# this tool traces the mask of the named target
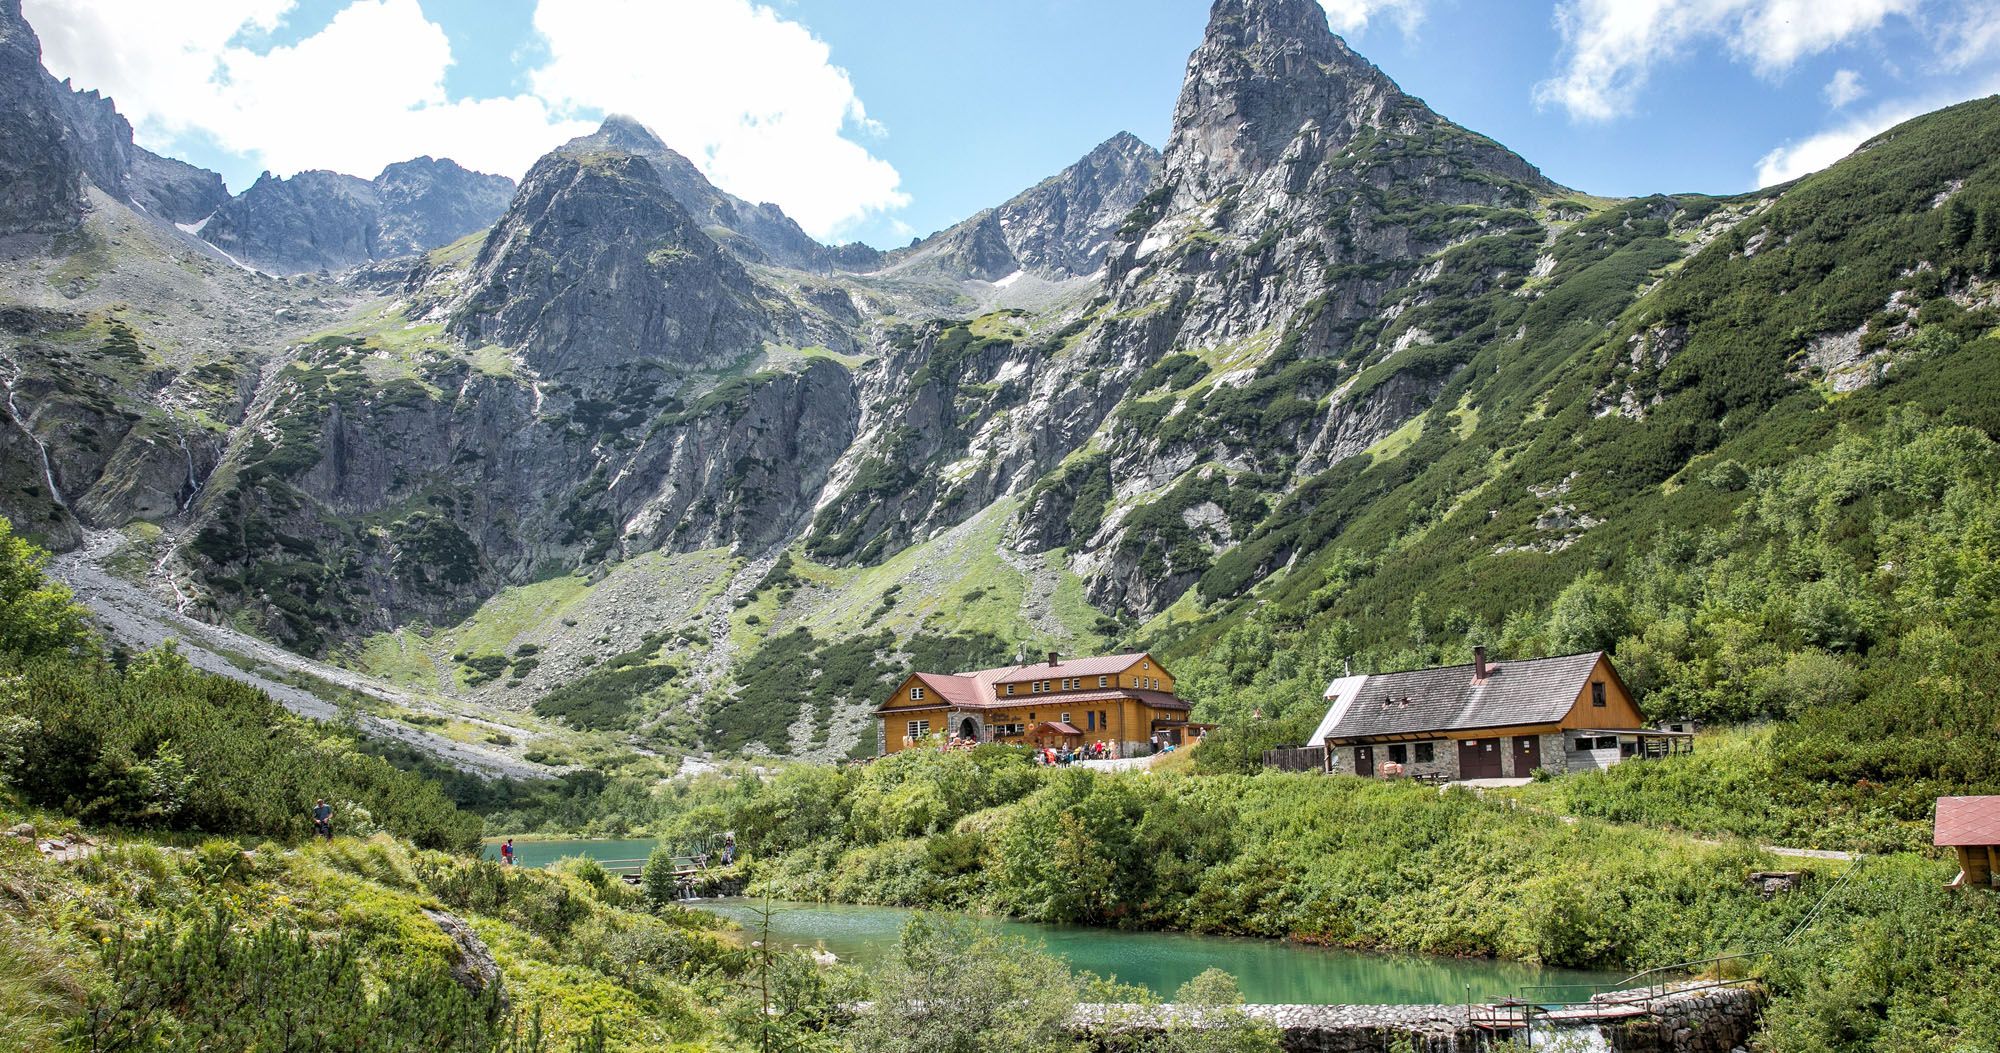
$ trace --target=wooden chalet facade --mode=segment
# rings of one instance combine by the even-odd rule
[[[1962,871],[1951,884],[1952,888],[1975,887],[2000,888],[2000,795],[1938,798],[1934,822],[1934,845],[1954,850]]]
[[[1601,652],[1529,660],[1489,662],[1480,648],[1473,664],[1338,678],[1325,691],[1329,709],[1307,746],[1324,746],[1326,771],[1367,776],[1383,774],[1393,764],[1406,776],[1451,780],[1525,778],[1541,767],[1557,772],[1600,769],[1637,757],[1659,756],[1691,747],[1691,732],[1649,729],[1608,657]]]
[[[951,674],[911,673],[876,710],[881,753],[893,753],[939,736],[982,742],[997,742],[1046,747],[1080,746],[1099,741],[1117,743],[1120,756],[1142,756],[1156,743],[1179,742],[1188,731],[1189,705],[1174,694],[1174,676],[1149,653],[1068,659],[1051,652],[1046,662]]]

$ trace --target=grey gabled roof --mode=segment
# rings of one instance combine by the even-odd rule
[[[1329,711],[1314,741],[1556,723],[1571,710],[1603,652],[1591,653],[1529,660],[1489,662],[1487,677],[1475,680],[1472,664],[1337,679],[1328,689]]]

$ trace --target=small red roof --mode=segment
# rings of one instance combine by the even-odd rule
[[[1080,736],[1082,732],[1070,724],[1057,721],[1049,721],[1038,725],[1042,729],[1047,729],[1056,733],[1068,736]]]
[[[2000,796],[1940,797],[1936,809],[1934,844],[1938,846],[2000,846]]]
[[[959,707],[975,706],[988,700],[980,690],[979,685],[967,677],[927,673],[916,673],[916,679],[930,687],[942,700]]]

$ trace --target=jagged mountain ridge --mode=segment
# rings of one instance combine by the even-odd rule
[[[68,127],[77,138],[84,176],[100,188],[146,211],[174,223],[197,223],[230,198],[221,176],[176,159],[163,157],[134,145],[132,125],[116,111],[113,101],[94,91],[76,90],[66,81],[51,83],[49,90],[66,112]]]
[[[66,129],[63,116],[46,89],[48,76],[41,65],[39,41],[21,15],[20,0],[0,0],[0,120],[4,120],[7,134],[0,138],[0,233],[47,233],[72,227],[82,208],[81,157]]]
[[[56,81],[41,65],[39,41],[21,15],[19,0],[0,1],[0,82],[5,82],[0,117],[8,133],[0,148],[0,234],[18,232],[46,233],[74,228],[86,207],[85,186],[91,183],[117,198],[173,222],[195,222],[229,197],[220,177],[180,161],[162,157],[134,145],[132,128],[108,99],[93,91],[74,90],[67,81]]]
[[[880,268],[888,275],[920,271],[996,284],[1027,270],[1056,281],[1090,276],[1098,270],[1117,231],[1131,210],[1159,178],[1160,153],[1129,133],[1122,132],[1095,148],[1072,166],[1006,202],[885,257]]]
[[[1675,300],[1684,277],[1750,254],[1782,264],[1794,251],[1770,232],[1793,188],[1735,198],[1590,199],[1555,186],[1510,151],[1435,114],[1338,41],[1311,0],[1222,0],[1190,70],[1164,157],[1117,139],[1108,183],[1058,177],[960,228],[967,262],[924,276],[780,267],[696,185],[664,174],[656,137],[621,121],[542,160],[489,238],[432,254],[395,287],[265,370],[189,510],[145,512],[185,530],[162,563],[185,568],[192,609],[252,624],[302,650],[341,652],[418,687],[506,707],[558,700],[550,715],[676,745],[760,743],[773,750],[838,753],[863,745],[866,686],[776,688],[760,662],[809,664],[850,641],[878,658],[962,632],[975,644],[1082,650],[1113,637],[1198,640],[1260,598],[1337,608],[1343,580],[1378,626],[1427,581],[1457,581],[1485,612],[1519,600],[1480,593],[1479,569],[1605,558],[1606,522],[1736,433],[1723,419],[1784,404],[1798,421],[1813,378],[1787,358],[1797,350],[1870,392],[1898,358],[1863,338],[1796,349],[1782,332],[1754,352],[1718,341],[1724,325]],[[1046,260],[1072,291],[1040,310],[973,314],[981,252],[1032,269],[1012,215],[1047,217]],[[1886,198],[1876,212],[1913,214],[1991,178],[1990,157],[1959,148],[1908,179],[1923,201]],[[566,611],[495,630],[483,611],[561,587]],[[1698,361],[1714,376],[1756,375],[1759,395],[1725,396],[1682,374]],[[1931,119],[1951,144],[1980,142],[1982,110]],[[1354,589],[1336,549],[1380,561],[1380,584]],[[420,672],[373,657],[389,638],[428,650]],[[538,648],[504,683],[465,664],[511,657]],[[1814,341],[1865,322],[1837,312],[1801,328]],[[1866,290],[1880,304],[1917,260],[1898,260]],[[1110,200],[1134,200],[1093,262]],[[1867,184],[1867,155],[1825,178]],[[1617,471],[1636,480],[1604,493],[1584,476]],[[1986,276],[1949,287],[1975,305]],[[1703,398],[1722,410],[1674,417]]]
[[[507,177],[472,172],[450,160],[424,157],[389,165],[374,180],[316,169],[281,179],[266,171],[252,186],[204,216],[198,229],[199,236],[239,261],[274,274],[338,271],[370,262],[412,255],[442,246],[491,226],[514,196],[515,183]]]

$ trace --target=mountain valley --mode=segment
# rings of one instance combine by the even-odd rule
[[[1778,469],[1909,410],[1994,431],[2000,102],[1981,99],[1911,121],[1821,174],[1747,195],[1602,199],[1557,185],[1508,149],[1435,113],[1333,35],[1314,0],[1219,0],[1160,151],[1121,133],[1037,187],[901,250],[818,244],[778,208],[730,196],[638,122],[614,115],[513,181],[421,157],[367,178],[311,171],[228,195],[219,178],[138,148],[111,101],[48,77],[17,0],[0,5],[7,101],[0,109],[0,355],[10,418],[0,430],[0,513],[55,550],[88,550],[168,611],[280,647],[379,689],[356,696],[374,715],[551,772],[636,748],[650,754],[872,755],[872,707],[908,660],[972,667],[1018,654],[1138,645],[1192,660],[1232,632],[1341,634],[1340,660],[1377,665],[1449,659],[1551,605],[1570,583],[1625,565],[1669,530],[1728,520],[1754,472]]]

